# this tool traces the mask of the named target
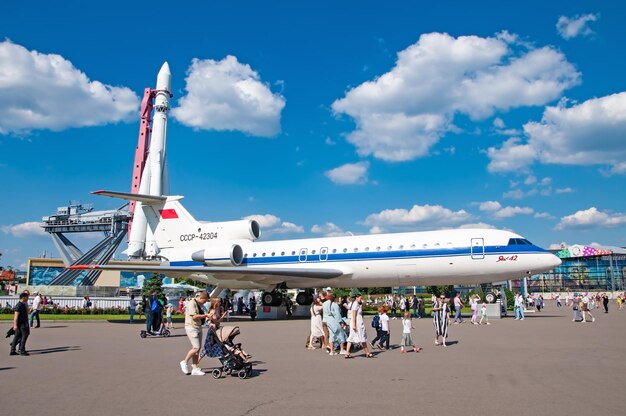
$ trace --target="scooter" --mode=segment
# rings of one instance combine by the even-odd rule
[[[145,330],[141,330],[139,334],[141,338],[154,337],[169,337],[170,335],[170,331],[166,328],[164,323],[162,323],[162,324],[159,331],[157,332],[153,332],[151,331],[149,332]]]

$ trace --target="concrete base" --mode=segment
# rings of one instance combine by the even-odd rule
[[[501,319],[501,304],[499,303],[496,303],[492,304],[486,304],[487,313],[487,317],[491,319]]]

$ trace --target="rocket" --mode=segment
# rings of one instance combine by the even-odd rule
[[[171,74],[169,66],[166,61],[158,72],[156,90],[151,91],[154,95],[154,111],[148,152],[141,178],[138,193],[142,194],[158,196],[169,194],[169,178],[166,157],[166,145],[168,114],[170,107]],[[129,258],[156,258],[158,254],[158,248],[154,240],[153,232],[149,229],[146,218],[141,202],[137,201],[135,206],[131,230],[129,235],[128,248],[125,252]]]

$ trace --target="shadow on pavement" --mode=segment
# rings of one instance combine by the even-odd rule
[[[70,351],[76,351],[81,350],[81,346],[63,346],[61,347],[55,347],[43,349],[33,350],[29,350],[30,355],[40,355],[54,353]]]

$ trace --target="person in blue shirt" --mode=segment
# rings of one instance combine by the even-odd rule
[[[158,332],[160,328],[162,320],[162,315],[163,309],[165,304],[162,299],[158,297],[156,290],[153,290],[148,300],[150,305],[150,312],[152,316],[152,332]]]

